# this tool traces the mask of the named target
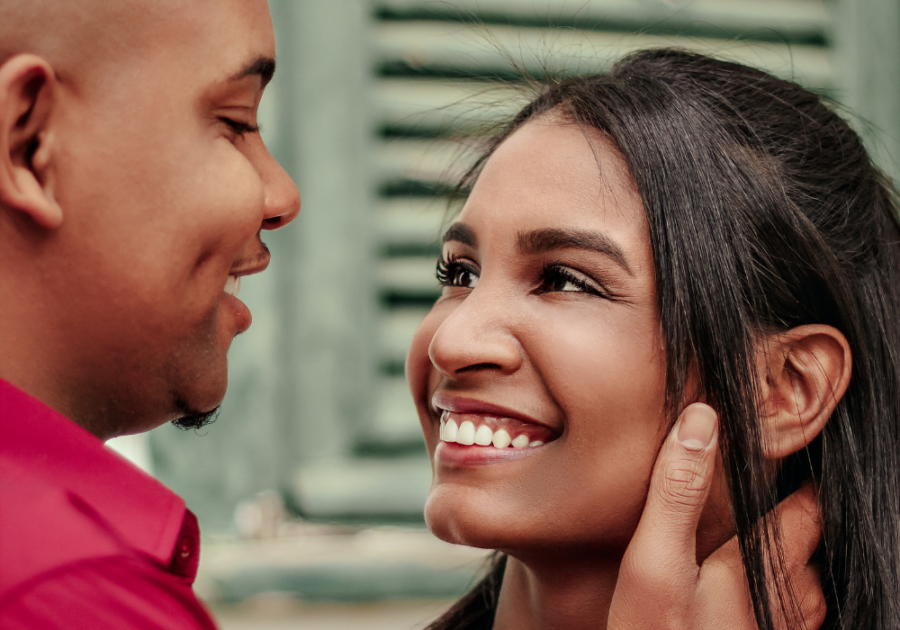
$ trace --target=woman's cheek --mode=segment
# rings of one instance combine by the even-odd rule
[[[628,320],[631,310],[622,307],[605,305],[599,314],[587,310],[559,319],[551,326],[544,325],[543,334],[534,336],[528,350],[536,364],[548,367],[541,371],[556,400],[565,403],[567,415],[578,410],[593,409],[595,413],[659,417],[665,400],[665,359],[660,349],[658,328],[647,330],[633,326]],[[536,317],[535,329],[540,322]]]
[[[562,406],[566,419],[566,467],[572,478],[580,478],[581,495],[585,504],[590,504],[590,494],[606,504],[611,519],[625,532],[636,526],[645,498],[656,454],[667,432],[667,418],[665,412],[665,361],[659,349],[658,328],[649,331],[608,321],[602,326],[586,321],[569,321],[554,328],[555,332],[541,349],[533,347],[532,352],[546,353],[552,368],[544,372],[548,389],[555,400]],[[589,520],[591,514],[585,513],[583,517]]]

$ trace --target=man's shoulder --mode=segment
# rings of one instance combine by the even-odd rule
[[[47,571],[88,559],[122,554],[146,559],[152,566],[169,567],[186,521],[184,501],[161,484],[109,449],[94,435],[27,394],[0,379],[0,546],[0,599],[10,589]]]
[[[60,484],[54,484],[34,471],[7,461],[0,460],[0,476],[4,481],[0,487],[0,601],[17,588],[42,575],[72,564],[95,558],[134,555],[130,549],[92,508]]]
[[[0,381],[0,628],[100,629],[111,628],[214,628],[212,623],[190,588],[196,573],[199,549],[199,532],[196,521],[179,497],[103,445],[101,441],[66,418]]]

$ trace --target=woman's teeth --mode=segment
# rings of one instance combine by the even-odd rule
[[[229,275],[224,288],[224,292],[229,294],[237,298],[239,296],[240,288],[240,279],[241,278]]]
[[[454,443],[465,445],[492,446],[496,448],[513,448],[517,449],[540,446],[544,444],[543,440],[531,439],[525,431],[520,433],[513,429],[513,433],[519,433],[513,438],[508,430],[504,428],[493,429],[486,424],[480,424],[477,428],[472,420],[464,420],[460,423],[449,417],[450,413],[444,410],[440,423],[440,439],[445,442]],[[494,419],[495,422],[503,422],[503,419]]]

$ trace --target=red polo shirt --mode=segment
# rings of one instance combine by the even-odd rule
[[[102,444],[98,438],[28,395],[0,379],[0,627],[4,630],[35,629],[99,630],[108,629],[215,629],[214,623],[191,590],[199,558],[199,532],[196,519],[176,495]]]

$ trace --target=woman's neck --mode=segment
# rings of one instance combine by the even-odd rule
[[[566,561],[540,562],[524,562],[512,557],[508,559],[501,587],[493,630],[545,630],[549,629],[570,630],[605,630],[610,605],[618,573],[620,558],[594,556]]]

